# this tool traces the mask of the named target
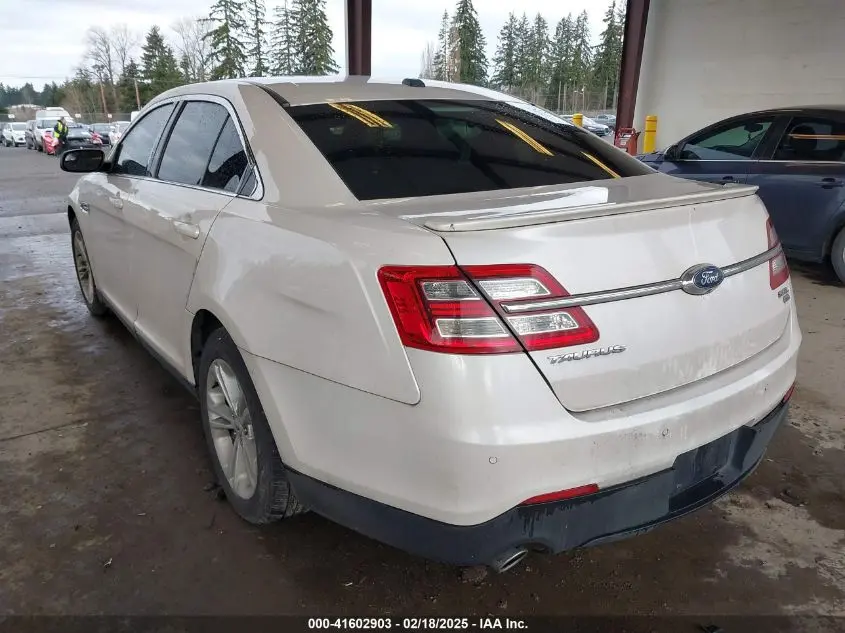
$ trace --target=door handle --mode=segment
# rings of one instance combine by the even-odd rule
[[[196,240],[200,234],[200,228],[196,225],[175,220],[171,220],[172,224],[177,233]]]
[[[123,201],[118,197],[109,197],[109,200],[113,207],[117,209],[122,209],[123,207]]]
[[[843,180],[831,177],[826,177],[821,179],[821,186],[827,189],[839,187],[843,187]]]
[[[734,176],[730,175],[727,175],[722,177],[722,181],[728,182],[732,182],[735,180]]]

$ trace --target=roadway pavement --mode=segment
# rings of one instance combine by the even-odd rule
[[[805,337],[790,424],[780,431],[759,470],[737,490],[713,506],[641,536],[618,543],[552,557],[532,555],[523,566],[503,575],[488,575],[424,561],[372,541],[312,514],[267,527],[252,527],[239,520],[214,491],[196,404],[114,319],[92,320],[81,302],[71,262],[64,198],[76,179],[60,171],[56,159],[24,149],[0,149],[0,513],[0,614],[278,614],[339,615],[422,614],[689,614],[711,622],[732,614],[845,614],[845,388],[845,291],[823,267],[794,267],[794,287]]]

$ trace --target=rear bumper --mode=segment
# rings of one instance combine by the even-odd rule
[[[506,550],[519,547],[553,553],[612,541],[645,532],[665,522],[682,516],[710,503],[734,487],[750,474],[761,460],[773,435],[786,417],[789,404],[781,404],[757,424],[742,427],[705,445],[678,456],[669,469],[577,499],[514,508],[488,521],[475,525],[455,525],[430,519],[333,487],[297,472],[289,472],[290,482],[301,501],[313,510],[329,519],[375,539],[422,557],[458,565],[489,564]]]

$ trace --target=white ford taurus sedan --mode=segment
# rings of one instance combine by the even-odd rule
[[[801,340],[786,262],[764,206],[751,187],[723,187],[669,177],[537,107],[488,90],[415,80],[263,78],[196,84],[165,92],[146,106],[108,155],[99,150],[68,151],[61,160],[66,171],[86,172],[70,195],[68,209],[76,271],[84,300],[95,317],[111,311],[200,398],[202,421],[217,477],[234,509],[248,522],[263,523],[310,509],[373,538],[436,560],[508,569],[530,551],[558,552],[638,533],[709,503],[751,474],[787,413]]]

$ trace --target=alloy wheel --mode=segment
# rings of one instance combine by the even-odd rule
[[[218,357],[210,364],[206,382],[206,406],[211,437],[219,463],[233,493],[243,499],[250,499],[256,490],[258,475],[258,463],[253,425],[243,389],[230,365]]]
[[[93,303],[95,290],[94,289],[94,281],[83,238],[80,231],[76,231],[73,238],[73,252],[76,271],[77,276],[81,290],[86,301],[89,305]]]

